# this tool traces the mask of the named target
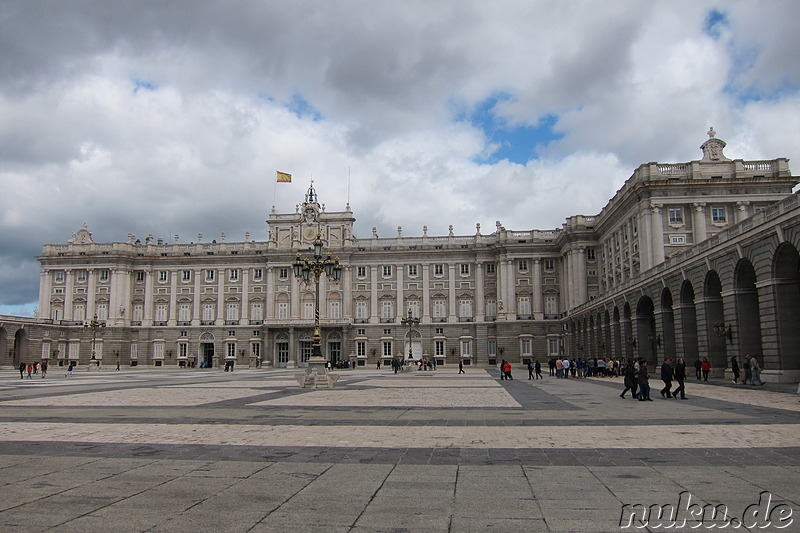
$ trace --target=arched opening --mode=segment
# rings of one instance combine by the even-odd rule
[[[625,302],[623,309],[623,319],[622,328],[624,337],[623,341],[625,344],[625,358],[632,360],[635,356],[636,340],[633,335],[632,318],[632,314],[629,302]]]
[[[688,280],[684,280],[681,286],[680,293],[680,301],[679,308],[681,328],[679,333],[682,335],[683,355],[689,365],[693,365],[695,360],[699,357],[696,311],[695,302],[695,295],[692,283]]]
[[[800,316],[796,311],[797,304],[800,299],[800,256],[796,248],[791,243],[785,243],[780,245],[776,251],[774,261],[774,288],[778,343],[779,367],[783,370],[800,370]]]
[[[660,317],[662,334],[660,334],[662,351],[664,358],[670,357],[675,358],[676,354],[676,347],[673,302],[671,291],[666,287],[662,290],[661,299],[661,310]]]
[[[713,369],[718,371],[727,367],[727,338],[723,335],[718,334],[715,330],[714,326],[724,324],[724,311],[722,298],[721,294],[722,290],[720,278],[715,271],[709,271],[706,277],[704,292],[706,319],[706,338],[708,345],[708,357]]]
[[[202,368],[210,368],[213,366],[215,353],[214,335],[208,331],[200,335],[198,350],[198,358],[199,360],[198,365]]]
[[[28,356],[26,348],[27,348],[27,335],[25,329],[19,329],[15,334],[14,338],[13,357],[13,362],[17,365],[21,362],[29,363]]]
[[[612,335],[614,350],[614,354],[619,357],[624,357],[625,355],[624,350],[623,350],[619,308],[615,306],[613,310]]]
[[[731,325],[727,324],[723,331],[726,335],[731,330],[729,341],[731,343],[734,334],[738,336],[739,350],[743,353],[762,353],[760,318],[760,313],[756,283],[757,279],[752,263],[746,259],[741,259],[736,268],[734,289],[737,320],[736,328],[728,330]]]
[[[657,340],[655,324],[654,305],[652,299],[647,296],[643,296],[637,303],[636,317],[637,335],[637,343],[639,355],[645,359],[652,369],[657,361]]]

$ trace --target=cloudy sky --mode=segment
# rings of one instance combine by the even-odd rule
[[[0,15],[0,313],[30,315],[38,297],[38,255],[44,243],[63,243],[86,221],[97,242],[125,241],[127,233],[193,241],[201,232],[207,242],[225,232],[229,241],[266,238],[266,219],[273,203],[279,212],[293,212],[312,179],[327,210],[344,210],[348,197],[356,219],[356,236],[394,236],[401,225],[405,236],[445,234],[452,224],[456,235],[494,232],[495,220],[514,230],[558,228],[570,214],[596,214],[639,164],[650,161],[683,162],[698,159],[710,125],[727,144],[726,156],[747,159],[788,157],[800,162],[800,1],[534,1],[436,0],[224,1],[1,0]],[[293,183],[274,185],[276,169],[293,174]]]

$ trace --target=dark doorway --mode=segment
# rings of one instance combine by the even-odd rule
[[[213,364],[214,348],[214,343],[201,343],[201,367],[206,368],[211,368]]]

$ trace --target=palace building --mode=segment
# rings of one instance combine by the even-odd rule
[[[103,364],[215,368],[231,360],[242,366],[303,367],[312,353],[316,288],[294,276],[293,265],[298,253],[306,254],[317,235],[342,267],[341,278],[320,280],[319,315],[322,351],[326,359],[364,366],[406,357],[433,359],[440,365],[492,365],[502,358],[518,363],[560,355],[573,357],[641,355],[654,360],[683,352],[689,358],[712,356],[716,367],[745,348],[764,354],[766,380],[800,380],[800,359],[797,355],[800,325],[780,308],[793,304],[779,294],[789,286],[800,295],[795,228],[800,211],[792,191],[799,179],[791,175],[786,158],[754,161],[730,160],[724,154],[725,143],[710,130],[699,160],[676,164],[648,163],[641,165],[596,215],[573,215],[558,229],[506,229],[499,221],[489,233],[478,225],[473,235],[423,235],[382,237],[355,238],[355,217],[348,204],[343,211],[327,211],[311,186],[293,213],[269,213],[266,240],[228,241],[224,233],[218,240],[166,241],[132,235],[118,242],[96,243],[86,224],[64,244],[46,244],[40,256],[40,293],[37,319],[0,318],[0,353],[12,364],[33,358],[87,364],[93,355]],[[757,332],[742,333],[755,321],[761,323]],[[744,238],[746,231],[767,232],[759,237]],[[772,242],[772,252],[757,247]],[[743,258],[751,265],[736,270]],[[663,288],[672,288],[667,301]],[[780,216],[769,216],[779,206]]]

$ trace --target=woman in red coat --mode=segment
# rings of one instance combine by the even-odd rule
[[[708,360],[707,358],[704,358],[701,364],[701,369],[703,376],[703,381],[707,382],[708,380],[708,375],[711,368],[711,364]]]
[[[506,361],[503,365],[503,371],[507,379],[513,380],[512,373],[512,368],[510,362]]]

